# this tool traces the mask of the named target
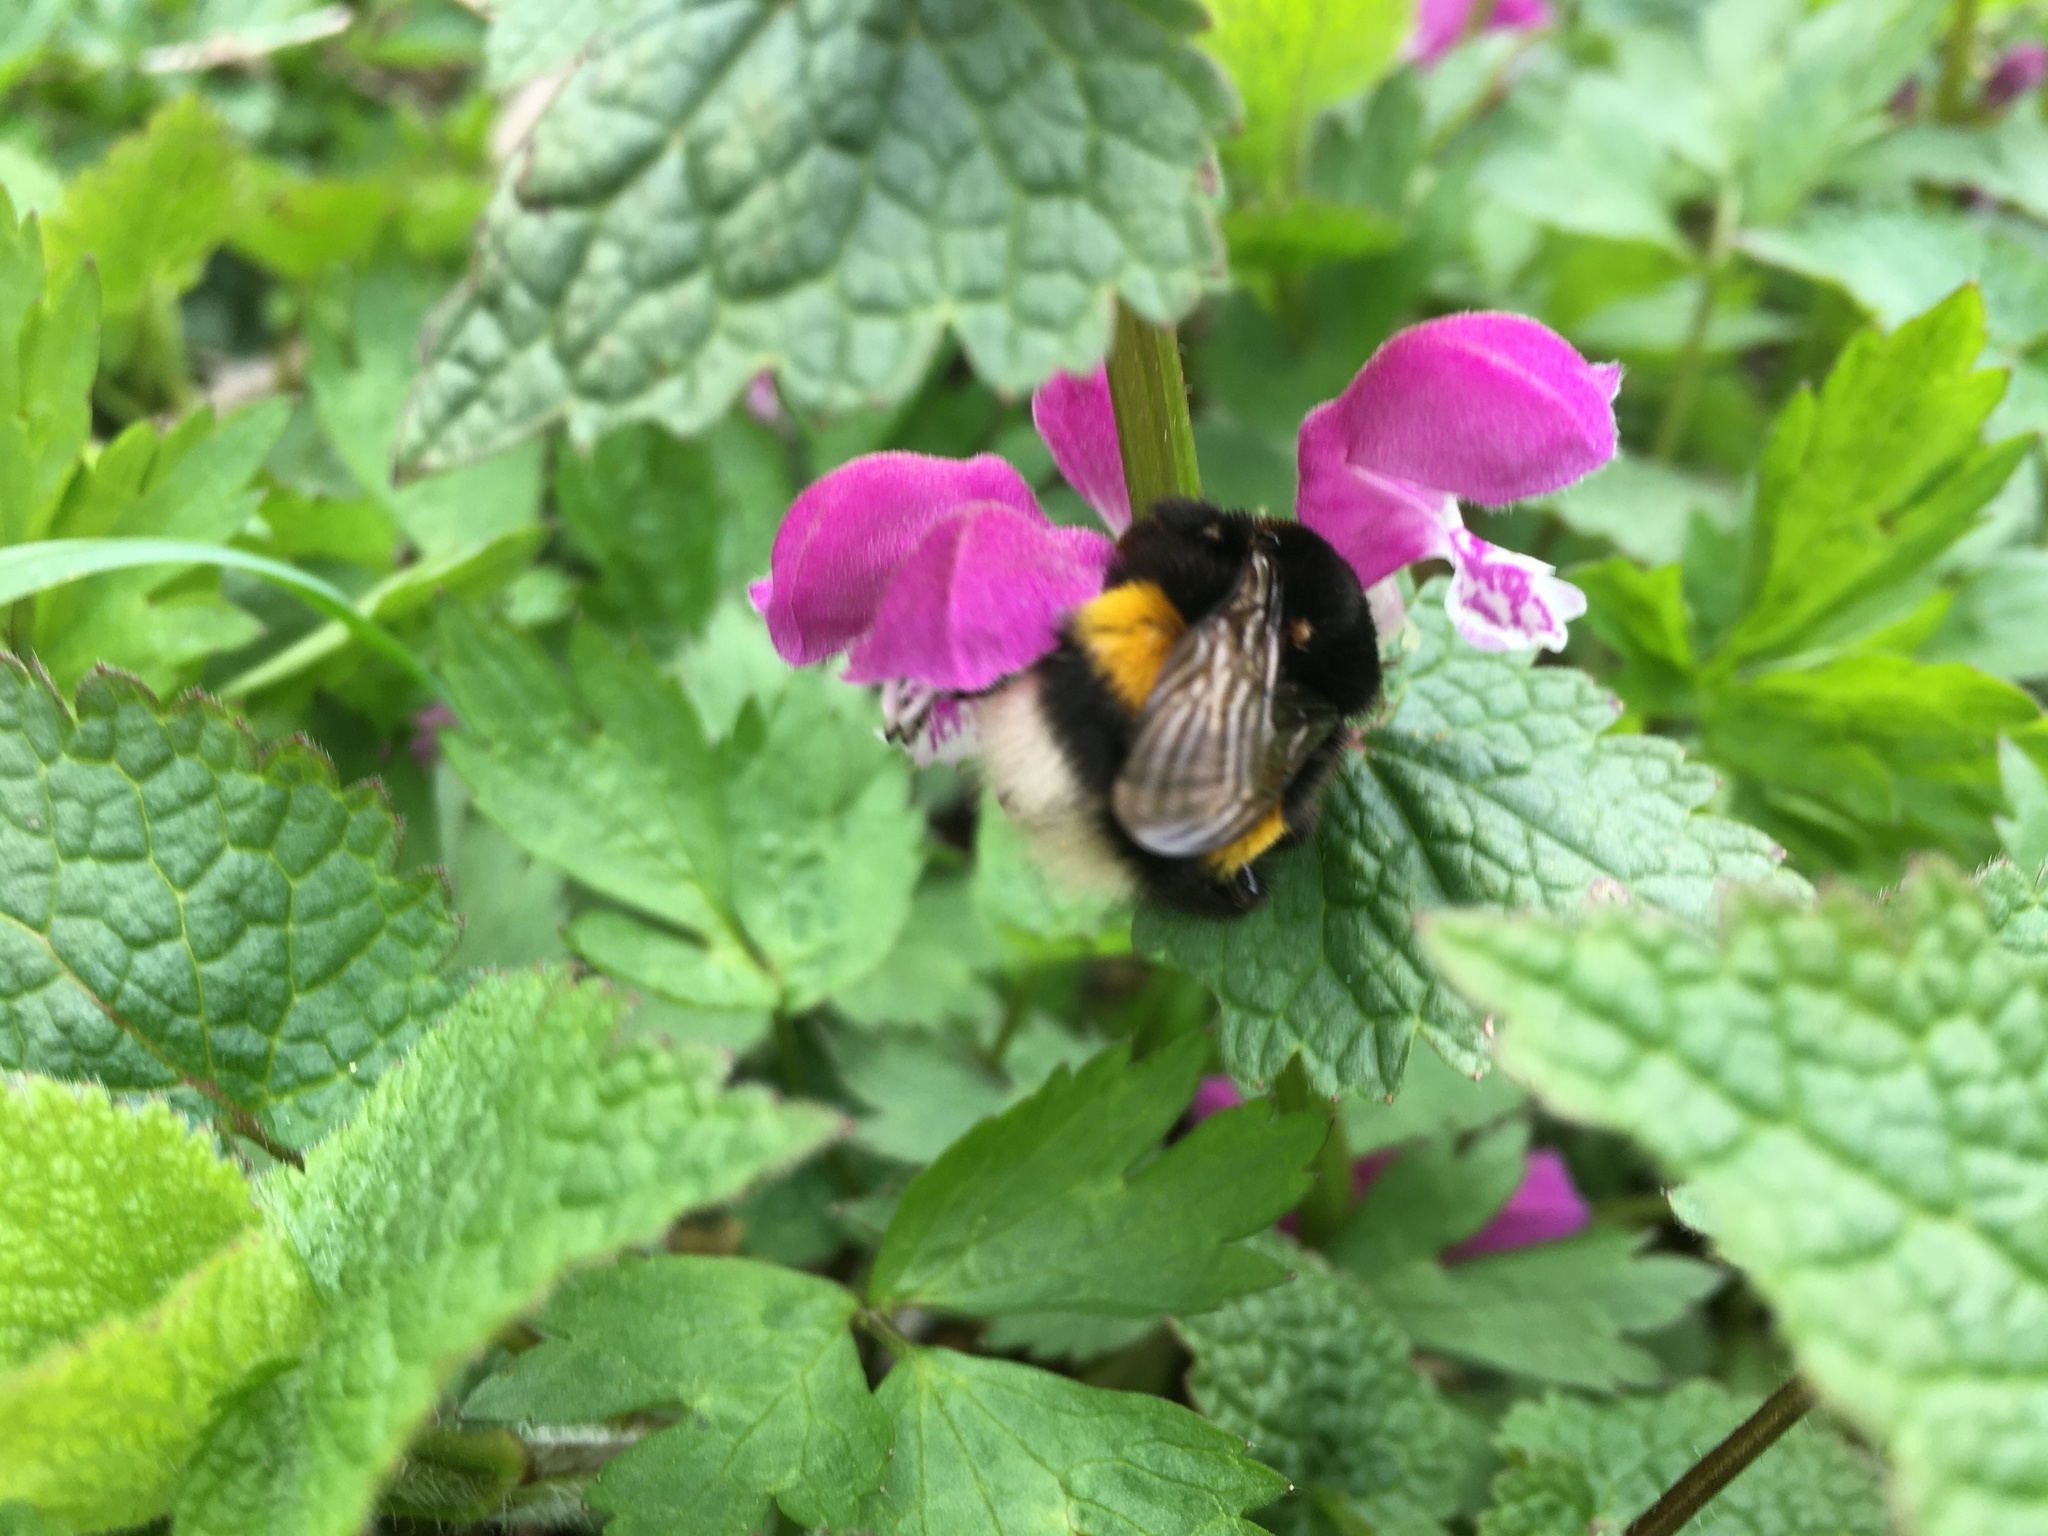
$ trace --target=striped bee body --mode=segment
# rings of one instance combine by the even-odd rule
[[[1320,793],[1341,755],[1346,718],[1364,712],[1380,690],[1377,639],[1357,576],[1323,539],[1298,524],[1221,511],[1204,503],[1169,500],[1123,535],[1103,593],[1068,617],[1057,650],[984,702],[980,711],[985,762],[1005,810],[1031,833],[1043,860],[1072,884],[1142,889],[1169,905],[1222,917],[1248,911],[1267,895],[1258,860],[1312,832]]]

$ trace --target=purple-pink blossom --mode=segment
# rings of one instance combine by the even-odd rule
[[[2014,45],[2000,57],[1986,83],[1983,94],[1984,106],[1994,110],[2001,109],[2031,92],[2048,76],[2048,44],[2031,40]]]
[[[1028,668],[1054,648],[1064,617],[1099,593],[1131,508],[1106,373],[1056,376],[1033,396],[1033,417],[1061,472],[1100,518],[1106,532],[1051,524],[1023,476],[993,454],[960,461],[906,452],[871,453],[832,470],[798,496],[775,540],[769,577],[751,589],[780,655],[798,666],[844,654],[850,682],[883,684],[892,733],[926,756],[972,751],[971,697]],[[1460,635],[1484,650],[1561,646],[1585,598],[1540,561],[1489,544],[1465,528],[1459,503],[1494,506],[1559,489],[1605,464],[1614,455],[1617,366],[1589,364],[1561,336],[1520,315],[1471,312],[1403,329],[1373,355],[1341,395],[1310,412],[1300,431],[1297,516],[1354,566],[1383,629],[1401,621],[1394,575],[1417,560],[1444,559],[1454,571],[1446,605]]]
[[[1485,0],[1423,0],[1418,9],[1415,26],[1405,50],[1406,56],[1426,67],[1456,46],[1466,33],[1475,4],[1483,4]],[[1538,30],[1549,26],[1554,18],[1546,0],[1497,0],[1485,17],[1482,32]]]
[[[1562,1156],[1551,1148],[1535,1148],[1527,1153],[1522,1180],[1499,1211],[1476,1234],[1445,1250],[1440,1257],[1447,1264],[1559,1240],[1583,1229],[1591,1219],[1590,1208],[1575,1186]],[[1228,1076],[1214,1075],[1202,1079],[1189,1112],[1196,1122],[1243,1102],[1241,1093]],[[1363,1197],[1379,1174],[1399,1156],[1399,1148],[1363,1156],[1353,1161],[1353,1199]]]

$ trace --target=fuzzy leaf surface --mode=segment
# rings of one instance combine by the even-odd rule
[[[215,1425],[179,1496],[177,1527],[196,1536],[263,1531],[278,1536],[347,1536],[361,1527],[383,1476],[454,1370],[574,1263],[656,1234],[678,1213],[729,1196],[766,1170],[794,1161],[833,1133],[835,1118],[817,1107],[779,1104],[759,1089],[722,1089],[723,1061],[715,1052],[616,1039],[625,1005],[606,988],[543,969],[481,982],[379,1085],[357,1117],[308,1156],[304,1175],[268,1186],[273,1218],[305,1262],[324,1313],[319,1335],[298,1364],[240,1397]]]
[[[919,1349],[897,1363],[876,1395],[893,1422],[895,1448],[884,1488],[869,1499],[861,1525],[881,1536],[952,1536],[971,1529],[1001,1536],[1033,1536],[1040,1532],[1116,1532],[1120,1536],[1257,1536],[1259,1528],[1240,1516],[1270,1502],[1286,1490],[1284,1480],[1246,1455],[1240,1439],[1176,1404],[1151,1396],[1099,1389],[1031,1367],[939,1349]]]
[[[575,1280],[551,1301],[536,1325],[545,1340],[472,1395],[464,1410],[469,1418],[572,1424],[678,1403],[689,1410],[680,1424],[647,1437],[608,1464],[590,1493],[593,1506],[611,1513],[614,1536],[658,1536],[712,1506],[743,1512],[745,1519],[729,1526],[693,1522],[689,1528],[743,1535],[762,1526],[770,1496],[802,1528],[850,1526],[882,1477],[890,1442],[889,1422],[871,1396],[849,1328],[857,1300],[836,1283],[776,1266],[737,1258],[667,1257],[623,1260],[618,1267]]]
[[[1598,912],[1571,926],[1551,917],[1435,919],[1431,947],[1465,991],[1506,1014],[1502,1059],[1558,1112],[1628,1132],[1694,1185],[1715,1215],[1715,1243],[1769,1300],[1809,1379],[1845,1413],[1885,1439],[1904,1503],[1925,1536],[2048,1530],[2048,1501],[2030,1470],[2002,1452],[2025,1426],[2048,1420],[2048,1296],[2038,1212],[2048,1200],[2048,966],[2001,943],[1982,897],[1946,868],[1926,866],[1883,909],[1845,891],[1803,908],[1751,896],[1733,902],[1714,938],[1643,913]]]
[[[1124,0],[856,0],[796,10],[767,0],[665,0],[597,44],[509,167],[482,225],[471,275],[444,311],[400,435],[400,462],[425,470],[485,454],[563,419],[580,444],[631,420],[654,420],[685,437],[716,421],[755,373],[772,367],[793,405],[836,413],[909,394],[950,327],[978,372],[999,389],[1029,390],[1057,368],[1086,371],[1106,350],[1113,298],[1160,322],[1191,308],[1222,257],[1204,177],[1210,138],[1234,111],[1229,85],[1182,37],[1200,15],[1192,6]]]
[[[870,1276],[870,1299],[877,1305],[915,1304],[982,1315],[1065,1311],[1136,1317],[1202,1309],[1281,1280],[1285,1272],[1272,1257],[1231,1241],[1262,1229],[1297,1202],[1309,1183],[1302,1170],[1327,1133],[1323,1117],[1305,1113],[1274,1119],[1263,1103],[1216,1114],[1134,1174],[1131,1165],[1156,1147],[1193,1097],[1206,1042],[1194,1035],[1131,1065],[1127,1047],[1107,1049],[1076,1072],[1061,1066],[1033,1096],[969,1131],[910,1184],[890,1224]]]
[[[1410,1342],[1365,1286],[1312,1253],[1276,1236],[1266,1236],[1256,1246],[1296,1272],[1287,1284],[1234,1300],[1206,1315],[1179,1319],[1175,1325],[1196,1359],[1188,1381],[1193,1401],[1209,1419],[1249,1442],[1252,1452],[1289,1479],[1296,1491],[1275,1513],[1274,1529],[1292,1533],[1330,1530],[1317,1506],[1334,1496],[1357,1523],[1381,1536],[1435,1536],[1457,1505],[1467,1432],[1434,1388],[1409,1362]]]
[[[254,1115],[286,1142],[311,1142],[344,1117],[447,1000],[450,986],[435,970],[455,940],[444,884],[435,873],[398,874],[398,829],[382,793],[369,784],[340,789],[329,761],[295,742],[263,752],[242,724],[203,700],[164,705],[120,674],[94,673],[78,689],[75,718],[41,680],[7,657],[0,672],[0,1067],[96,1080],[119,1092],[197,1084],[221,1103]]]
[[[1713,794],[1714,776],[1668,741],[1645,736],[1602,736],[1618,707],[1590,678],[1566,668],[1532,668],[1529,656],[1483,654],[1454,640],[1433,585],[1414,610],[1424,643],[1404,664],[1403,692],[1391,722],[1369,733],[1326,796],[1321,829],[1313,843],[1274,860],[1272,899],[1244,919],[1221,925],[1145,906],[1134,930],[1140,950],[1177,965],[1215,990],[1222,1007],[1221,1037],[1227,1066],[1240,1083],[1269,1082],[1298,1049],[1318,1090],[1384,1096],[1397,1090],[1417,1031],[1460,1070],[1477,1071],[1486,1061],[1480,1016],[1451,991],[1423,950],[1413,920],[1432,908],[1475,905],[1577,909],[1596,885],[1618,882],[1642,901],[1696,920],[1707,916],[1719,882],[1785,881],[1769,841],[1749,828],[1697,810]]]

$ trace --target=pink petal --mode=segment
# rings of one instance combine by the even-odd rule
[[[1033,420],[1064,477],[1113,532],[1120,534],[1131,525],[1131,509],[1105,366],[1086,376],[1056,373],[1032,395]]]
[[[1501,651],[1541,647],[1555,652],[1567,642],[1566,624],[1586,612],[1587,600],[1580,590],[1554,575],[1554,566],[1490,544],[1461,528],[1449,535],[1455,569],[1445,606],[1460,636],[1480,650]]]
[[[1462,525],[1454,498],[1440,491],[1379,474],[1351,460],[1340,400],[1318,406],[1305,418],[1298,440],[1298,520],[1325,538],[1354,569],[1368,589],[1417,560],[1449,557],[1449,532]]]
[[[796,499],[774,542],[769,580],[754,585],[749,594],[765,617],[778,652],[793,665],[807,665],[845,650],[870,629],[894,578],[933,527],[969,506],[994,502],[1047,526],[1028,485],[1011,465],[993,454],[962,461],[904,452],[881,452],[856,459],[818,479]]]
[[[2038,41],[2027,41],[2014,46],[1999,59],[1984,88],[1983,99],[1986,106],[1994,109],[2001,108],[2032,91],[2048,74],[2048,45]]]
[[[1485,1255],[1555,1241],[1583,1229],[1590,1220],[1590,1208],[1576,1189],[1564,1161],[1555,1150],[1540,1147],[1529,1153],[1524,1179],[1503,1208],[1478,1234],[1443,1253],[1444,1262],[1453,1263]]]
[[[1406,624],[1406,606],[1398,581],[1391,577],[1387,577],[1367,588],[1365,594],[1376,636],[1383,642],[1401,630]]]
[[[1474,0],[1421,0],[1414,32],[1407,47],[1407,56],[1427,66],[1452,49],[1462,38]],[[1526,30],[1548,26],[1553,18],[1545,0],[1497,0],[1483,31]]]
[[[1031,665],[1055,646],[1062,616],[1099,593],[1115,546],[1105,537],[1087,530],[1051,526],[1038,513],[986,502],[961,511],[934,527],[894,573],[867,635],[852,648],[846,679],[859,684],[904,679],[944,691],[973,693]]]
[[[1198,1087],[1189,1112],[1193,1121],[1198,1122],[1224,1110],[1238,1106],[1243,1102],[1243,1097],[1231,1078],[1225,1075],[1210,1075],[1203,1078]]]
[[[1337,400],[1311,414],[1311,422],[1330,412],[1321,429],[1341,443],[1344,461],[1357,470],[1489,505],[1499,505],[1562,488],[1607,463],[1615,453],[1616,433],[1612,402],[1621,378],[1618,365],[1589,365],[1563,338],[1534,320],[1513,314],[1478,312],[1446,317],[1404,329],[1379,349]]]

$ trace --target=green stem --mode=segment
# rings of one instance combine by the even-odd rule
[[[1783,1435],[1814,1405],[1812,1390],[1795,1376],[1763,1403],[1755,1413],[1701,1459],[1627,1529],[1624,1536],[1675,1536],[1700,1510]]]
[[[1200,479],[1177,340],[1173,328],[1146,323],[1119,303],[1107,370],[1126,480],[1134,517],[1144,517],[1164,497],[1200,497]]]
[[[989,1049],[987,1059],[991,1067],[1000,1070],[1008,1049],[1028,1016],[1036,990],[1036,974],[1028,972],[1018,979],[1007,1001],[997,1034]]]
[[[863,1308],[855,1317],[856,1324],[883,1345],[900,1361],[916,1351],[917,1346],[897,1329],[890,1318],[874,1308]]]
[[[1705,365],[1705,347],[1710,330],[1720,281],[1729,259],[1738,220],[1739,189],[1732,181],[1722,186],[1716,201],[1713,223],[1700,271],[1700,289],[1652,449],[1658,460],[1670,461],[1680,448]]]
[[[795,1017],[779,1011],[774,1017],[773,1030],[780,1070],[786,1091],[794,1096],[802,1096],[808,1093],[807,1077],[802,1064],[800,1043],[797,1035]]]
[[[1972,115],[1969,97],[1979,0],[1955,0],[1954,10],[1943,48],[1941,69],[1936,96],[1936,114],[1944,122],[1964,122]]]
[[[1330,1116],[1330,1130],[1311,1169],[1315,1182],[1297,1210],[1301,1239],[1307,1247],[1322,1249],[1342,1228],[1350,1216],[1352,1201],[1352,1163],[1341,1117],[1332,1114],[1330,1101],[1316,1092],[1298,1055],[1294,1056],[1275,1081],[1272,1092],[1276,1105],[1283,1113],[1314,1112]]]

